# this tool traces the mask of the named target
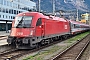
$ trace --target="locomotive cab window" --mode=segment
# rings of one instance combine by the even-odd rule
[[[33,16],[19,16],[15,18],[15,22],[14,27],[23,28],[27,28],[31,27],[32,17]]]
[[[42,22],[40,17],[37,21],[36,26],[39,26],[43,23]]]

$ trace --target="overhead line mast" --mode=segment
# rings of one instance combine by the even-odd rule
[[[53,6],[53,14],[55,14],[55,0],[52,0]]]

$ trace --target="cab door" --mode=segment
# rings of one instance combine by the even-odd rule
[[[42,23],[41,18],[39,18],[36,23],[35,35],[37,37],[41,37],[42,29],[41,30],[41,25]]]
[[[36,32],[35,30],[36,34],[34,34],[38,37],[44,37],[45,35],[45,19],[41,18],[39,18],[36,23]]]
[[[42,32],[41,35],[43,39],[45,36],[45,18],[42,18],[42,22],[41,29]]]

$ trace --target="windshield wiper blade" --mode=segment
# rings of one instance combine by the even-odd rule
[[[35,27],[29,26],[23,26],[23,28],[33,28]]]
[[[23,16],[19,22],[16,27],[20,25],[22,25],[23,20]]]

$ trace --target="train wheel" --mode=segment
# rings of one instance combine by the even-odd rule
[[[66,39],[67,39],[67,35],[64,35],[63,38]]]
[[[53,41],[52,37],[50,40],[50,43],[54,42]]]
[[[40,43],[36,43],[36,48],[40,48],[41,44],[40,46]]]
[[[42,45],[46,44],[45,43],[45,41],[43,40],[39,43]]]
[[[61,37],[60,35],[59,40],[63,40],[62,35]]]
[[[46,39],[48,40],[45,40],[45,44],[49,44],[50,43],[50,39]]]

